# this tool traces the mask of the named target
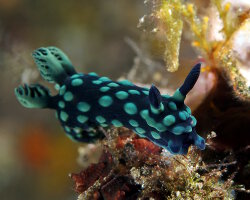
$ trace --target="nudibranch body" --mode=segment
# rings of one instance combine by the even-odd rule
[[[106,127],[110,125],[117,127],[126,127],[132,130],[141,137],[149,139],[155,144],[168,150],[174,154],[186,154],[190,145],[194,144],[201,149],[205,148],[205,140],[195,132],[196,120],[191,114],[190,108],[184,104],[184,99],[187,94],[193,87],[199,77],[200,69],[200,64],[195,65],[181,87],[177,89],[173,96],[165,95],[161,95],[158,89],[153,84],[150,89],[137,86],[127,80],[121,81],[113,81],[106,77],[101,77],[94,73],[83,74],[77,73],[66,55],[60,50],[54,47],[40,48],[33,52],[33,56],[43,78],[47,81],[57,83],[60,89],[57,95],[51,96],[48,89],[38,84],[27,86],[28,85],[20,86],[14,90],[17,98],[22,105],[29,108],[50,108],[56,110],[58,118],[66,133],[71,139],[82,142],[93,142],[104,137],[102,132],[96,131],[98,127]]]

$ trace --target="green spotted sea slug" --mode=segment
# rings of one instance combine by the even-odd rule
[[[186,154],[190,145],[194,145],[203,150],[205,147],[205,140],[195,132],[196,121],[195,117],[191,115],[191,109],[183,103],[188,92],[192,89],[198,78],[200,73],[200,64],[195,65],[188,75],[181,87],[177,89],[173,96],[165,95],[161,95],[158,89],[153,84],[150,89],[136,86],[128,80],[120,81],[113,81],[106,77],[101,77],[94,73],[82,74],[76,72],[72,64],[66,55],[59,49],[55,47],[38,48],[33,52],[33,56],[42,77],[47,81],[57,84],[59,92],[56,96],[52,96],[47,88],[38,84],[20,86],[15,89],[15,94],[18,100],[24,107],[31,108],[46,108],[55,109],[59,120],[66,133],[71,139],[82,142],[93,142],[104,137],[103,133],[95,130],[99,127],[106,127],[110,125],[117,127],[126,127],[132,130],[141,137],[148,139],[157,145],[168,150],[174,154]]]

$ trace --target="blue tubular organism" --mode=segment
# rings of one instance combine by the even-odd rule
[[[150,89],[139,87],[135,85],[127,80],[121,81],[113,81],[106,77],[99,77],[96,73],[82,74],[76,72],[68,57],[62,51],[55,47],[48,47],[46,48],[40,48],[34,51],[33,56],[41,75],[45,80],[55,83],[59,86],[59,92],[56,96],[51,96],[49,90],[41,85],[20,86],[14,90],[17,98],[22,105],[29,108],[48,108],[55,109],[59,120],[65,131],[71,139],[82,142],[93,142],[104,137],[103,132],[97,131],[99,127],[106,127],[110,125],[117,127],[126,127],[132,130],[138,135],[143,138],[147,138],[157,145],[168,150],[174,154],[186,154],[190,145],[195,145],[202,150],[205,148],[205,140],[195,132],[196,120],[191,114],[191,109],[184,104],[185,97],[195,84],[200,74],[200,64],[195,65],[188,75],[181,87],[177,89],[173,96],[165,95],[161,95],[158,89],[153,84]]]

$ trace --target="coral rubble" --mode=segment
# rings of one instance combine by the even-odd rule
[[[222,175],[226,172],[226,167],[210,166],[205,164],[201,159],[200,152],[195,147],[191,147],[187,156],[177,155],[179,156],[173,156],[155,145],[148,140],[139,138],[129,130],[121,127],[119,130],[115,129],[109,130],[110,139],[103,141],[104,151],[99,163],[90,165],[87,169],[77,174],[72,174],[71,176],[75,182],[75,189],[79,194],[79,200],[84,199],[114,199],[118,200],[123,199],[153,199],[157,200],[166,199],[170,200],[179,199],[234,199],[233,193],[233,185],[232,176],[227,179],[222,179]]]

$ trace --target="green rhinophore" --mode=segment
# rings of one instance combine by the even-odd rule
[[[67,91],[64,95],[64,99],[65,101],[69,101],[73,100],[73,94],[69,91]]]
[[[100,116],[96,116],[96,121],[100,123],[102,123],[106,122],[106,119],[104,117]]]
[[[137,121],[133,120],[129,120],[129,124],[134,127],[138,127],[139,125]]]
[[[95,80],[93,81],[92,82],[92,83],[98,85],[104,82],[100,81],[101,80]]]
[[[108,82],[112,80],[107,77],[102,77],[98,79],[103,82]]]
[[[119,84],[112,82],[108,84],[107,85],[107,86],[112,87],[119,87]]]
[[[116,127],[122,127],[124,125],[118,120],[112,120],[111,123]]]
[[[185,130],[186,129],[182,126],[176,126],[172,129],[171,133],[172,132],[176,135],[181,135]]]
[[[136,132],[140,134],[144,134],[146,131],[143,129],[139,127],[135,128]]]
[[[82,112],[88,112],[90,110],[91,106],[86,102],[79,102],[77,105],[77,109]]]
[[[88,117],[83,115],[78,115],[77,117],[77,121],[81,123],[85,123],[88,119]]]
[[[180,89],[177,89],[174,94],[173,97],[174,99],[181,102],[182,101],[183,102],[185,98],[185,96],[183,96],[179,90]]]
[[[167,115],[163,120],[164,125],[169,126],[170,126],[175,123],[175,117],[172,115]]]
[[[187,119],[186,115],[182,110],[180,113],[179,111],[179,116],[181,120],[185,121]]]
[[[159,133],[152,131],[151,130],[151,134],[154,139],[160,139],[161,137]]]
[[[78,78],[73,80],[72,79],[71,85],[74,86],[79,86],[83,84],[83,80]]]
[[[124,108],[125,112],[128,114],[133,115],[137,113],[137,107],[134,103],[128,102],[130,103],[125,103]]]
[[[116,92],[115,96],[119,99],[122,100],[126,99],[128,97],[128,93],[124,91],[118,91],[120,92]]]
[[[58,104],[59,107],[61,108],[65,108],[65,103],[63,101],[59,101]]]
[[[60,119],[65,122],[67,121],[68,117],[69,117],[67,113],[63,111],[61,111],[60,114]]]
[[[93,76],[98,76],[98,74],[94,72],[90,72],[89,74],[88,72],[88,75]]]
[[[102,96],[98,101],[101,106],[105,107],[109,107],[113,102],[113,101],[112,97],[105,95],[107,96]]]
[[[109,88],[111,87],[104,86],[100,88],[101,93],[102,92],[105,92],[111,89]]]
[[[171,110],[176,111],[177,109],[177,107],[175,103],[171,101],[171,102],[168,103],[168,106]]]
[[[133,94],[140,95],[140,92],[137,90],[128,90],[128,93]]]
[[[60,95],[64,95],[64,94],[66,90],[66,86],[64,85],[60,88],[59,93]]]

